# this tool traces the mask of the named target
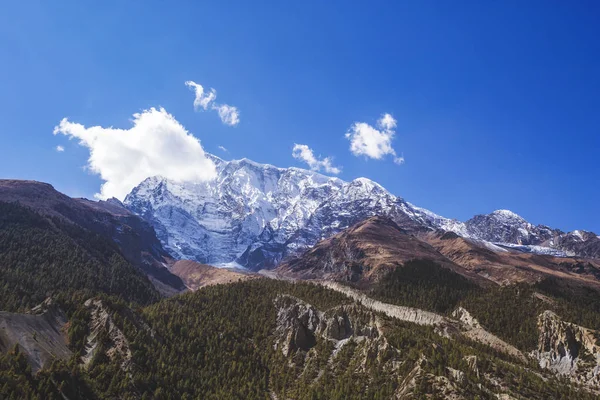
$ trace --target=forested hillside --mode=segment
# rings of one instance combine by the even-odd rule
[[[160,296],[148,279],[124,258],[114,243],[99,235],[57,218],[46,218],[27,208],[18,204],[0,202],[0,311],[23,311],[35,306],[50,296],[59,294],[63,296],[82,290],[92,294],[98,292],[110,294],[143,305],[159,300]]]
[[[339,293],[308,283],[290,283],[264,279],[208,287],[156,303],[138,311],[132,310],[123,301],[104,296],[99,297],[116,329],[122,331],[127,339],[125,348],[114,342],[114,334],[100,329],[99,349],[89,364],[83,364],[78,357],[85,353],[85,328],[94,317],[84,305],[77,306],[71,320],[71,342],[75,356],[70,360],[57,362],[33,377],[16,348],[1,358],[0,388],[3,398],[58,399],[61,393],[70,398],[109,399],[113,398],[172,399],[267,399],[272,398],[311,399],[386,399],[399,396],[409,398],[444,398],[452,393],[457,398],[495,398],[494,392],[538,399],[591,399],[595,396],[556,378],[532,364],[523,364],[474,341],[443,337],[433,328],[406,323],[370,312]],[[314,339],[302,342],[301,331]],[[336,321],[348,321],[348,325],[337,325]]]
[[[536,349],[539,334],[537,323],[538,316],[545,310],[552,310],[565,319],[600,332],[600,291],[593,287],[553,278],[546,278],[532,285],[520,284],[501,286],[479,287],[463,277],[428,260],[414,260],[408,262],[401,268],[397,268],[370,289],[369,294],[373,297],[394,304],[410,306],[449,315],[459,306],[464,307],[490,331],[523,351],[530,351]]]

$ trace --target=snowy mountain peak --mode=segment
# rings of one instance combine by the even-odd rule
[[[495,216],[502,218],[513,219],[522,221],[526,220],[519,215],[509,210],[504,209],[500,209],[492,212],[490,215]]]
[[[500,209],[487,215],[479,215],[465,222],[445,218],[425,209],[415,206],[392,194],[376,182],[366,178],[358,178],[348,182],[300,168],[281,168],[244,159],[230,161],[208,154],[216,165],[217,177],[213,181],[198,183],[176,182],[160,177],[150,177],[133,189],[123,202],[128,209],[141,216],[152,224],[165,248],[176,257],[216,265],[235,262],[253,269],[274,267],[286,256],[296,254],[356,223],[376,215],[387,216],[408,232],[415,232],[439,229],[454,232],[461,236],[489,242],[519,246],[525,250],[550,254],[547,249],[551,247],[561,250],[582,249],[583,254],[594,254],[595,244],[591,248],[581,238],[593,237],[593,240],[600,241],[594,234],[587,235],[576,232],[568,234],[542,226],[534,226],[513,212]]]
[[[511,243],[521,245],[535,244],[538,240],[539,233],[535,227],[520,216],[509,210],[498,210],[486,215],[477,215],[466,222],[467,230],[470,236],[496,243]]]
[[[247,159],[228,161],[210,155],[217,167],[217,179],[201,183],[186,183],[170,181],[160,177],[149,178],[133,189],[123,202],[127,207],[152,223],[165,247],[176,257],[214,264],[236,261],[251,268],[274,267],[285,255],[294,254],[370,216],[385,215],[406,226],[411,226],[415,229],[436,229],[429,212],[414,208],[399,197],[394,196],[377,183],[367,178],[358,178],[350,182],[297,168],[280,168],[266,164],[260,164]]]

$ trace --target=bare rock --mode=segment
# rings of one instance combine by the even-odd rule
[[[99,350],[104,352],[111,361],[120,360],[122,369],[127,370],[130,368],[132,355],[128,342],[123,332],[117,326],[114,322],[109,310],[101,300],[95,299],[89,299],[83,304],[89,309],[91,317],[89,323],[89,335],[87,339],[85,350],[82,360],[85,366],[89,366]]]
[[[560,375],[568,376],[579,383],[596,386],[600,384],[600,347],[597,340],[599,332],[562,320],[558,315],[546,309],[538,318],[538,326],[539,332],[538,349],[532,352],[531,356],[538,360],[541,367],[551,370]]]

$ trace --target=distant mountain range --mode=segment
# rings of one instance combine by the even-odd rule
[[[239,265],[255,270],[276,267],[283,259],[297,255],[318,242],[372,216],[387,216],[409,233],[428,232],[439,230],[453,232],[462,237],[524,252],[564,257],[571,256],[590,258],[600,258],[600,239],[595,233],[578,230],[568,233],[542,225],[533,225],[509,210],[498,210],[486,215],[478,215],[465,222],[449,219],[414,205],[391,193],[375,182],[365,178],[359,178],[349,182],[297,168],[281,168],[244,159],[225,161],[215,156],[210,156],[217,166],[217,179],[203,183],[186,183],[176,182],[160,177],[150,177],[140,184],[125,198],[124,206],[150,223],[155,229],[165,249],[176,257],[214,265]]]

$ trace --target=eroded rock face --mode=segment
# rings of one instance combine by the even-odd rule
[[[82,361],[86,367],[90,365],[96,354],[100,351],[104,351],[111,361],[119,360],[124,371],[130,369],[132,354],[128,342],[123,332],[117,326],[114,322],[109,310],[100,299],[89,299],[83,304],[90,310],[89,333],[86,344],[85,351],[82,357]]]
[[[286,356],[298,350],[308,351],[316,345],[317,337],[332,341],[337,344],[351,338],[362,340],[366,338],[373,339],[380,336],[374,314],[369,312],[365,312],[355,305],[342,305],[326,312],[319,311],[311,305],[291,296],[283,295],[274,300],[278,310],[277,323],[277,331],[279,338],[275,345]]]
[[[454,317],[466,325],[471,327],[474,328],[481,328],[481,326],[478,321],[478,320],[473,317],[466,309],[462,307],[458,307],[457,309],[453,311],[452,316]]]
[[[598,332],[563,320],[554,312],[547,310],[538,317],[539,338],[538,349],[530,354],[538,360],[541,367],[549,369],[560,375],[565,375],[580,383],[597,386],[600,382],[600,347],[597,340]]]

